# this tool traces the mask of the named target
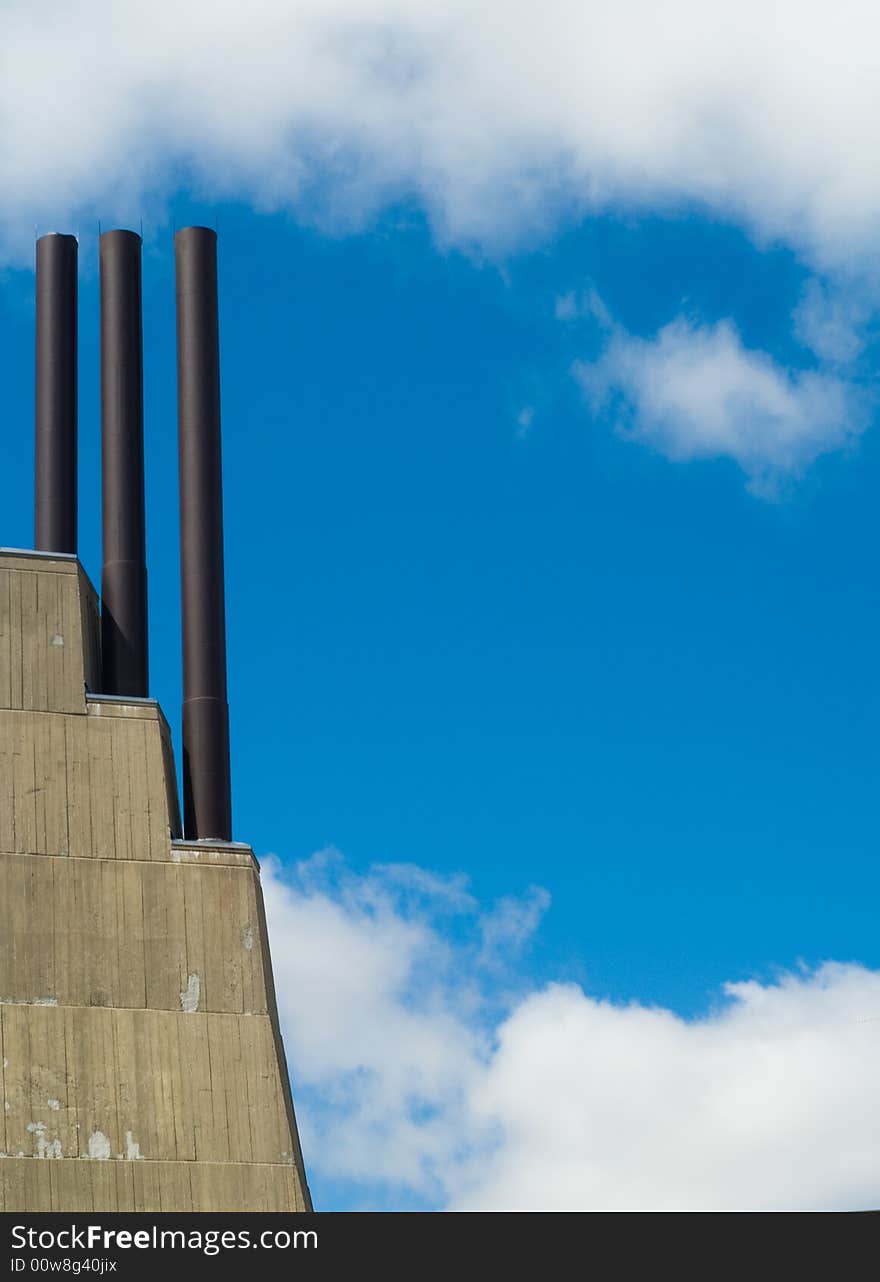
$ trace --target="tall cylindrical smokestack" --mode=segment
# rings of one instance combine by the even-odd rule
[[[103,687],[104,693],[143,697],[148,695],[147,600],[144,495],[142,308],[141,303],[141,238],[134,232],[114,229],[100,237],[102,464],[103,532],[102,601],[102,645]]]
[[[185,837],[231,840],[231,808],[225,631],[216,234],[207,228],[189,227],[175,235],[177,297],[179,455],[184,693],[183,718],[183,784]]]
[[[35,438],[35,548],[42,551],[77,553],[77,240],[72,236],[53,233],[39,238],[36,245],[36,395]]]

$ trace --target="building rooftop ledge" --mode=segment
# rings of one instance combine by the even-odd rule
[[[23,549],[14,547],[0,546],[0,555],[6,555],[36,559],[61,560],[72,562],[78,562],[78,554],[74,553],[54,552],[30,549]]]

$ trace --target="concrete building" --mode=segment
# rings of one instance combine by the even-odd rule
[[[158,703],[143,695],[103,690],[101,605],[73,550],[0,551],[0,1097],[0,1211],[299,1211],[311,1209],[278,1020],[258,865],[250,848],[229,837],[182,830],[170,731]],[[185,739],[184,788],[200,767],[198,739]],[[38,440],[38,515],[53,508],[40,484]],[[124,603],[118,628],[127,635]]]

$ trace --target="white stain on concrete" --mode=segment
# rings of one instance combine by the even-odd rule
[[[64,638],[59,634],[57,634],[52,637],[50,645],[53,647],[60,648],[64,648]]]
[[[47,1100],[47,1104],[50,1110],[55,1111],[59,1111],[61,1106],[59,1100],[51,1098]]]
[[[126,1147],[125,1156],[126,1160],[142,1160],[142,1156],[139,1144],[133,1138],[133,1134],[130,1130],[125,1133],[125,1143]]]
[[[35,1157],[42,1159],[60,1159],[62,1155],[61,1140],[57,1137],[51,1140],[46,1140],[46,1123],[31,1121],[26,1128],[34,1137],[35,1145]]]
[[[0,996],[0,1005],[22,1005],[45,1006],[57,1007],[58,1003],[55,997],[46,996],[29,999],[20,999]],[[4,1060],[4,1067],[7,1065]]]
[[[198,1011],[201,993],[200,982],[200,978],[198,974],[189,974],[188,981],[186,989],[180,992],[181,1009],[186,1013],[193,1013]]]
[[[247,951],[251,951],[254,946],[254,932],[252,924],[247,922],[242,930],[242,942],[244,947]]]
[[[88,1157],[97,1160],[106,1160],[110,1159],[111,1153],[111,1148],[109,1139],[101,1130],[97,1130],[90,1135],[88,1143]]]

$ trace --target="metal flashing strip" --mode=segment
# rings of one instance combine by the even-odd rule
[[[225,849],[251,852],[252,848],[248,843],[242,842],[208,838],[202,838],[197,840],[173,839],[171,844],[175,847],[190,848],[196,850],[207,848]]]
[[[157,699],[150,697],[121,695],[87,692],[87,702],[115,704],[128,704],[154,706],[159,709],[159,703]]]
[[[0,546],[0,555],[11,555],[19,557],[48,560],[61,560],[73,562],[79,562],[77,553],[61,552],[54,552],[39,550]]]

